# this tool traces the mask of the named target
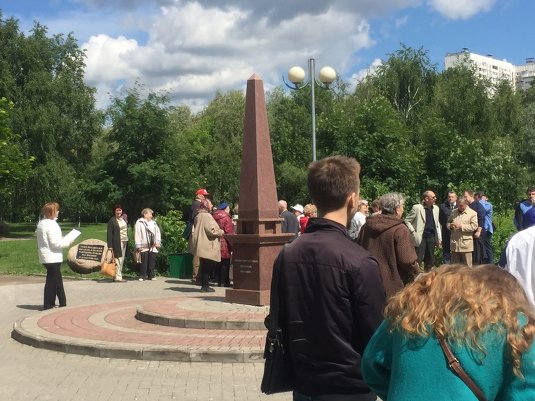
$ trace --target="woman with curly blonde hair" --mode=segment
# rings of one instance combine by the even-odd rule
[[[445,265],[421,276],[391,299],[385,310],[385,320],[371,339],[363,355],[362,370],[365,381],[383,401],[414,400],[468,401],[477,399],[473,392],[449,369],[438,339],[444,338],[462,367],[483,392],[488,400],[535,400],[535,351],[532,346],[535,333],[535,316],[521,287],[513,276],[493,265],[485,265],[473,268],[462,265]]]

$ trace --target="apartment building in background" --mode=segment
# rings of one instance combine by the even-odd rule
[[[498,84],[500,81],[505,80],[510,83],[514,90],[525,90],[530,87],[531,83],[535,78],[535,58],[530,58],[526,59],[526,63],[522,65],[516,66],[504,59],[500,60],[495,58],[491,55],[482,55],[471,52],[466,48],[462,48],[461,52],[455,53],[448,53],[445,57],[445,61],[444,65],[445,69],[458,65],[464,65],[473,66],[477,74],[481,77],[487,79],[494,85]]]
[[[532,83],[535,78],[535,58],[527,58],[525,65],[515,66],[516,74],[516,90],[526,90],[530,87]]]

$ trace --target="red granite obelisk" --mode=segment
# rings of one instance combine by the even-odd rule
[[[253,305],[264,305],[269,304],[272,269],[274,261],[284,244],[293,237],[293,234],[283,234],[278,209],[278,204],[271,146],[263,86],[263,82],[257,74],[252,74],[247,83],[240,182],[239,205],[239,217],[237,223],[237,234],[225,236],[231,243],[233,251],[233,288],[226,291],[226,300],[230,302]]]

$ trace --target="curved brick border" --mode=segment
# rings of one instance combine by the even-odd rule
[[[143,322],[135,318],[137,310],[154,310],[154,304],[181,303],[187,306],[188,301],[182,298],[138,301],[125,301],[108,304],[54,309],[37,313],[15,322],[11,337],[22,343],[36,347],[63,352],[109,358],[114,358],[198,362],[257,362],[262,360],[266,331],[249,328],[245,330],[211,328],[205,323],[203,328],[164,326]],[[210,315],[207,311],[190,309],[182,314],[196,316],[200,313]],[[214,304],[214,313],[225,313],[224,308],[237,309],[226,306],[219,308]],[[192,298],[189,303],[190,307],[195,306],[196,300]],[[230,315],[241,312],[226,311]],[[223,312],[216,311],[223,308]]]
[[[224,311],[219,308],[213,308],[209,310],[191,310],[195,307],[194,298],[169,299],[162,302],[161,300],[148,303],[137,309],[136,315],[136,319],[148,323],[166,326],[185,328],[230,330],[265,330],[264,320],[267,313],[267,308],[244,306],[242,305],[226,307]]]

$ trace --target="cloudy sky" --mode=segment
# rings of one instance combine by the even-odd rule
[[[308,58],[315,57],[318,68],[329,64],[345,79],[354,83],[363,75],[400,47],[400,43],[428,50],[431,59],[441,71],[445,54],[466,47],[477,53],[486,54],[521,65],[527,57],[535,57],[534,25],[535,3],[531,0],[199,0],[0,0],[3,19],[10,17],[18,18],[21,30],[28,31],[36,20],[48,27],[50,34],[72,32],[87,53],[86,83],[98,89],[98,105],[105,108],[111,96],[116,96],[137,81],[153,91],[168,91],[176,103],[185,103],[197,109],[206,104],[218,90],[243,89],[247,79],[255,72],[262,76],[266,89],[282,84],[282,77],[291,66],[299,65],[306,69]]]

